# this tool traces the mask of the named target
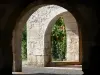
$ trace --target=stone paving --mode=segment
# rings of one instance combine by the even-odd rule
[[[12,74],[18,74],[16,75],[20,74],[24,74],[27,75],[25,74],[31,75],[29,74],[34,75],[82,75],[83,73],[81,68],[73,68],[69,67],[71,68],[65,67],[37,67],[39,68],[34,67],[34,68],[31,66],[27,67],[23,67],[23,71],[22,69],[23,72],[20,72],[16,73],[18,72]]]
[[[81,65],[80,66],[79,65],[78,66],[77,65],[73,67],[72,66],[69,66],[69,67],[67,66],[67,67],[34,67],[34,66],[27,65],[27,62],[25,61],[22,62],[22,72],[13,72],[14,75],[20,75],[21,74],[24,75],[25,74],[25,75],[82,75],[84,73],[82,71]],[[76,67],[77,66],[77,67]]]

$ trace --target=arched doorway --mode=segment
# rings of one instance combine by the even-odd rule
[[[77,23],[75,19],[71,13],[67,11],[68,12],[65,12],[61,13],[53,18],[50,22],[46,30],[45,35],[45,42],[44,42],[46,47],[49,47],[50,45],[50,48],[48,48],[48,52],[50,56],[51,51],[50,53],[51,49],[50,50],[51,46],[51,37],[50,39],[52,27],[59,18],[61,15],[64,19],[64,23],[65,23],[67,38],[66,40],[67,46],[66,44],[67,49],[65,50],[67,50],[66,55],[67,61],[66,59],[63,61],[52,61],[52,59],[50,59],[49,64],[51,64],[51,66],[62,66],[77,65],[81,65],[82,63],[82,40],[81,42],[82,38],[81,36],[80,29],[78,27]],[[47,52],[46,50],[45,52]]]
[[[51,44],[49,43],[47,43],[47,40],[43,39],[45,38],[43,36],[42,41],[40,38],[39,44],[41,42],[41,46],[43,46],[38,49],[41,50],[42,48],[42,51],[38,51],[40,52],[42,53],[37,54],[38,52],[37,52],[33,51],[35,52],[31,51],[33,52],[30,51],[29,54],[30,56],[30,52],[32,56],[31,58],[29,55],[29,63],[31,59],[32,60],[31,62],[33,63],[31,64],[35,64],[32,62],[33,60],[33,57],[36,57],[34,59],[39,58],[40,58],[38,62],[38,60],[37,59],[35,63],[36,63],[41,66],[42,65],[43,66],[48,65],[46,64],[50,62],[50,60],[46,60],[52,57],[50,56],[52,55],[47,54],[49,55],[44,55],[48,53],[44,50],[46,49],[45,46],[46,46],[47,48],[48,44]],[[16,59],[20,59],[20,55],[19,54],[21,54],[21,50],[20,52],[21,48],[20,50],[21,46],[20,48],[21,44],[21,34],[17,34],[22,32],[22,28],[20,27],[24,27],[21,25],[26,23],[22,23],[23,20],[24,22],[27,21],[27,20],[29,17],[30,13],[28,14],[26,14],[21,20],[18,24],[20,24],[16,27],[15,32],[15,38],[13,39],[17,38],[19,40],[15,41],[17,42],[16,45],[17,48],[14,50],[17,50],[19,47],[19,51],[16,51],[18,54],[18,58]],[[45,35],[44,33],[45,33],[46,29],[48,26],[48,25],[53,18],[56,16],[54,14],[50,19],[50,16],[48,16],[49,17],[49,21],[46,21],[48,24],[45,25],[47,26],[41,27],[43,28],[42,31],[43,32],[44,32],[43,34],[41,33],[39,34]],[[36,36],[37,34],[37,32],[41,32],[41,30],[40,30],[41,28],[37,29],[36,32],[35,34],[36,34],[35,36],[34,34],[35,37],[33,37],[33,34],[32,33],[32,37],[30,35],[29,38],[31,37],[32,39],[31,40],[33,43],[35,40],[37,43],[36,39],[37,37]],[[35,21],[39,20],[39,16],[37,20],[33,20],[38,24],[33,24],[35,25],[39,24],[37,25],[41,25],[42,21],[41,23],[41,17],[40,19],[40,23]],[[37,28],[35,27],[39,28],[37,26],[32,28],[35,28],[31,31],[34,32],[35,32],[34,30]],[[60,13],[62,12],[58,12],[58,10],[56,14],[58,15],[62,15]],[[64,11],[62,13],[65,13],[67,11],[64,9],[60,11]],[[18,60],[20,65],[21,68],[21,60]],[[32,27],[32,25],[30,24],[29,26],[30,30]],[[28,18],[26,19],[24,18],[26,17],[28,16]],[[29,22],[30,23],[31,23],[32,23],[30,19]],[[40,37],[41,39],[41,36],[42,35],[37,36]],[[31,11],[32,14],[33,10],[32,12],[33,8]],[[42,60],[44,62],[39,61]],[[43,40],[44,40],[46,41],[44,42]],[[37,45],[39,46],[38,43]],[[45,14],[44,12],[43,14]],[[47,15],[46,17],[47,19]],[[28,25],[28,21],[27,24]],[[52,21],[51,23],[53,23]],[[37,31],[38,29],[39,31]],[[32,41],[33,40],[34,39],[34,41]],[[29,49],[31,50],[33,49]],[[37,51],[39,50],[35,50]],[[36,46],[36,43],[35,44]]]

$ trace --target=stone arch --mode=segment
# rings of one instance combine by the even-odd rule
[[[31,14],[40,7],[42,7],[40,6],[42,5],[38,6],[35,8],[30,9],[32,10],[27,9],[29,10],[26,14],[25,13],[23,17],[23,15],[20,16],[18,21],[17,22],[19,23],[17,23],[13,32],[13,48],[15,56],[14,60],[15,58],[15,70],[17,71],[21,71],[22,63],[21,65],[21,60],[20,57],[22,56],[18,54],[21,54],[21,48],[20,50],[21,46],[21,35],[23,34],[21,34],[23,26]],[[34,6],[34,5],[33,4],[33,6]],[[61,4],[61,6],[62,6],[62,5]],[[27,11],[27,10],[26,9],[26,11]],[[25,11],[24,10],[24,12],[25,12]]]
[[[40,8],[34,13],[31,15],[27,22],[27,33],[28,31],[27,35],[28,45],[27,43],[28,47],[26,48],[30,48],[28,50],[28,62],[29,62],[34,65],[40,64],[37,66],[41,65],[39,66],[43,66],[47,65],[47,64],[49,60],[48,60],[51,54],[50,55],[51,51],[50,53],[51,50],[49,49],[48,51],[48,48],[50,48],[50,45],[48,45],[50,41],[48,43],[49,38],[46,42],[45,37],[44,39],[45,35],[45,32],[48,26],[48,23],[50,26],[49,22],[57,15],[63,12],[67,12],[68,11],[63,8],[59,6],[55,5],[46,5],[48,6],[44,6]],[[34,46],[32,49],[29,44],[30,42],[34,42],[32,43]],[[40,59],[42,61],[37,61]],[[45,42],[43,41],[45,40]],[[33,33],[34,32],[36,33]]]
[[[49,66],[60,66],[75,65],[81,65],[82,63],[81,64],[82,60],[82,53],[81,55],[82,51],[82,48],[81,50],[82,46],[81,40],[82,38],[81,37],[80,30],[78,26],[77,22],[73,15],[68,11],[64,11],[66,12],[63,12],[55,16],[50,22],[47,27],[47,30],[46,28],[44,39],[45,37],[44,43],[46,47],[50,46],[48,52],[46,50],[43,50],[48,53],[45,53],[45,54],[49,53],[47,54],[51,55],[51,51],[50,53],[51,49],[50,50],[51,46],[51,39],[50,38],[52,25],[54,25],[56,21],[57,21],[60,16],[62,16],[64,19],[66,29],[67,33],[66,31],[67,37],[67,41],[66,41],[69,46],[68,48],[67,46],[67,52],[71,57],[71,54],[73,58],[72,59],[68,57],[70,56],[66,55],[66,58],[68,58],[67,61],[62,62],[60,61],[55,62],[51,62],[51,57],[47,59],[49,59]],[[77,54],[75,55],[76,57],[76,61],[74,57],[70,52],[73,52],[74,55],[74,50]],[[70,43],[71,39],[73,40],[72,43]],[[74,49],[70,50],[72,49],[70,48],[76,48]]]
[[[63,16],[65,21],[65,23],[67,27],[66,30],[67,28],[67,33],[65,33],[69,36],[67,38],[70,40],[67,40],[68,47],[67,48],[67,53],[66,57],[68,62],[79,62],[79,40],[78,29],[76,21],[74,17],[65,9],[59,6],[55,5],[46,5],[48,6],[44,6],[40,8],[35,12],[31,15],[27,22],[27,28],[28,36],[27,34],[28,39],[27,37],[28,43],[27,42],[28,47],[27,45],[28,53],[28,63],[35,66],[43,66],[47,65],[48,62],[49,64],[51,52],[50,47],[51,49],[50,44],[51,44],[50,41],[50,35],[51,27],[52,25],[50,24],[49,23],[51,21],[52,24],[52,21],[54,21],[53,24],[55,21],[53,18],[57,15],[56,19],[57,18],[61,16]],[[69,41],[73,40],[71,44]],[[47,25],[49,24],[50,25],[49,26]],[[47,27],[49,27],[48,30]],[[43,33],[48,33],[45,35],[46,34]],[[43,41],[44,39],[45,41],[45,42]],[[49,29],[49,33],[48,31]],[[44,37],[46,36],[46,38]],[[39,60],[40,58],[40,62]]]

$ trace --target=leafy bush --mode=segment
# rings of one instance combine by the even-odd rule
[[[52,40],[52,59],[56,61],[56,60],[63,61],[65,59],[66,51],[66,33],[65,26],[64,22],[63,17],[60,17],[53,26],[52,28],[52,32],[51,36]]]
[[[22,60],[28,59],[27,58],[27,35],[26,24],[23,29],[22,36],[22,46],[21,47],[22,51],[22,55],[20,56],[22,56]]]

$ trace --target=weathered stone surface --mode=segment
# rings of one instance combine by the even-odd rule
[[[31,15],[27,22],[27,46],[28,62],[30,62],[32,65],[32,62],[35,63],[35,66],[43,66],[50,60],[51,50],[51,30],[52,26],[60,16],[63,16],[64,17],[64,21],[66,26],[67,42],[66,40],[67,44],[67,50],[66,54],[67,53],[66,57],[67,61],[74,61],[78,60],[78,54],[77,54],[79,50],[79,45],[78,30],[76,21],[74,17],[65,9],[56,5],[47,5],[49,6],[44,6],[40,8]],[[31,60],[34,59],[36,60]],[[67,13],[64,13],[65,12]]]
[[[44,56],[36,56],[37,57],[37,61],[38,63],[36,64],[40,63],[38,64],[43,64],[44,62]]]
[[[45,58],[45,60],[48,60],[48,57],[47,59],[48,56],[46,56],[46,58],[45,57],[45,55],[51,55],[50,54],[50,50],[51,52],[50,46],[51,48],[50,44],[51,46],[50,41],[51,39],[50,38],[51,32],[50,34],[51,29],[49,27],[50,31],[48,31],[48,28],[47,30],[49,24],[53,18],[57,15],[66,11],[67,13],[67,10],[61,7],[54,5],[47,5],[49,6],[45,6],[40,8],[31,15],[27,22],[27,49],[28,59],[28,63],[29,61],[32,62],[37,61],[37,66],[43,66],[43,65],[46,61],[44,61],[44,58]],[[31,58],[29,57],[32,55],[34,55],[33,59],[35,57],[37,57],[37,59],[33,61],[31,56]],[[50,33],[46,35],[45,35],[46,33]]]
[[[70,31],[67,31],[67,51],[66,58],[68,62],[69,60],[69,62],[78,60],[79,62],[79,58],[75,58],[75,56],[78,57],[80,57],[78,56],[80,55],[75,53],[79,53],[79,39],[78,34],[77,36],[74,32]]]
[[[37,61],[36,56],[32,55],[34,56],[30,55],[28,57],[29,60],[27,60],[27,65],[31,65],[35,66],[37,63]]]

